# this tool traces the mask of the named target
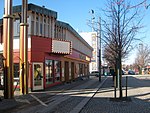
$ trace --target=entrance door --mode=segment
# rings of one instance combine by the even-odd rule
[[[33,63],[33,90],[42,90],[44,88],[43,85],[43,63]]]
[[[65,68],[64,72],[65,76],[65,82],[69,82],[69,62],[65,61]]]
[[[71,78],[73,81],[75,77],[74,76],[74,70],[75,72],[74,68],[75,70],[74,63],[75,62],[71,62]]]

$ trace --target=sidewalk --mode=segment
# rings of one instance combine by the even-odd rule
[[[18,95],[19,93],[19,91],[14,92],[17,94],[14,97],[14,99],[2,99],[2,101],[0,101],[0,112],[4,112],[11,109],[15,108],[24,104],[29,104],[34,101],[35,101],[35,98],[33,97],[37,97],[37,98],[42,100],[43,99],[56,94],[59,93],[60,93],[65,90],[70,89],[74,87],[79,86],[82,84],[87,82],[91,80],[91,79],[82,78],[84,79],[79,78],[81,79],[79,79],[74,82],[62,84],[54,86],[49,88],[44,91],[42,91],[32,92],[26,95]],[[46,92],[51,92],[51,95],[50,95]]]
[[[132,98],[131,99],[130,101],[118,101],[113,100],[114,96],[114,89],[113,84],[112,77],[108,77],[106,81],[104,83],[92,98],[89,99],[88,103],[85,104],[81,110],[80,113],[150,113],[150,77],[144,77],[146,78],[135,76],[137,77],[129,77],[128,80],[128,97]],[[41,92],[34,92],[27,95],[19,96],[15,96],[15,99],[5,99],[1,102],[0,103],[0,112],[10,111],[9,109],[14,108],[18,108],[18,106],[22,107],[22,106],[18,104],[23,104],[27,103],[27,105],[32,106],[33,104],[32,102],[36,99],[32,97],[35,96],[42,101],[45,102],[43,99],[56,94],[57,93],[64,93],[60,91],[62,91],[73,89],[74,89],[75,92],[76,86],[82,86],[82,84],[89,85],[87,84],[95,82],[94,83],[90,88],[90,89],[94,89],[96,85],[97,86],[100,85],[98,79],[99,78],[94,79],[90,78],[90,79],[79,80],[68,84],[65,84],[52,87],[51,88]],[[53,112],[60,113],[66,113],[66,109],[70,109],[71,111],[73,110],[69,108],[77,108],[81,107],[81,104],[75,104],[78,106],[72,106],[77,102],[74,102],[83,97],[81,96],[85,94],[92,94],[91,90],[87,89],[89,91],[87,92],[83,92],[80,94],[79,92],[79,96],[71,95],[74,98],[70,98],[73,100],[74,103],[71,103],[69,99],[65,101],[63,101],[57,106],[53,108],[55,109],[49,109],[53,103],[53,101],[46,105],[49,105],[49,107],[44,108],[43,104],[44,109],[43,110],[48,109],[49,113],[55,113]],[[121,85],[125,86],[125,77],[123,77],[123,84]],[[125,87],[123,87],[123,95],[125,98]],[[119,97],[119,92],[117,88],[117,97]],[[102,83],[105,78],[106,77],[102,77]],[[38,109],[35,104],[35,109]],[[90,98],[84,96],[83,98]],[[78,102],[83,104],[81,101]],[[64,106],[64,105],[69,105],[65,107]],[[39,107],[40,111],[42,109]],[[76,88],[79,89],[81,88]],[[77,99],[75,100],[72,99]]]
[[[112,78],[108,78],[105,83],[104,83],[100,89],[93,98],[89,101],[87,105],[85,106],[84,107],[80,113],[150,113],[150,83],[149,79],[140,81],[140,80],[134,77],[129,77],[128,90],[128,98],[129,96],[131,100],[127,101],[121,101],[112,99],[114,98],[114,90]],[[125,98],[125,89],[123,86],[123,95]],[[119,97],[119,92],[117,89],[117,97]],[[125,80],[125,78],[123,78],[123,83]],[[122,85],[125,86],[125,84]]]

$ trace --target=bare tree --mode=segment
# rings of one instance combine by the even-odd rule
[[[148,45],[140,44],[139,45],[138,49],[137,47],[137,52],[135,60],[135,65],[139,67],[140,70],[139,70],[141,73],[141,69],[145,67],[145,66],[149,64],[147,63],[150,63],[150,47]]]
[[[122,59],[132,50],[133,42],[133,40],[135,44],[135,40],[139,40],[136,37],[136,35],[141,27],[141,21],[142,19],[139,14],[139,10],[137,7],[133,8],[132,9],[130,3],[126,2],[126,0],[107,0],[107,7],[104,11],[106,17],[105,20],[102,21],[103,31],[103,37],[102,39],[105,44],[105,50],[110,52],[111,54],[111,55],[109,54],[115,62],[115,68],[117,72],[117,79],[119,80],[119,84],[118,82],[120,92],[119,95],[121,99],[122,97],[122,66]],[[105,58],[107,54],[105,52]],[[112,55],[114,56],[111,56]]]

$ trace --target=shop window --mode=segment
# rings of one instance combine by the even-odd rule
[[[45,63],[45,68],[46,80],[46,84],[51,84],[55,82],[59,82],[60,80],[60,61],[50,60],[46,60]]]
[[[2,88],[4,84],[4,66],[3,61],[3,57],[0,53],[0,88]]]
[[[60,81],[60,61],[54,61],[54,67],[55,71],[54,69],[55,75],[55,81]]]
[[[19,83],[19,72],[20,74],[19,67],[19,63],[14,63],[14,85],[16,85],[15,88]]]
[[[46,80],[46,84],[50,84],[53,83],[53,64],[52,60],[46,60],[45,63],[45,68]]]
[[[14,63],[14,78],[19,78],[19,63]]]

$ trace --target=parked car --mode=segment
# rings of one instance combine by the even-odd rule
[[[99,74],[99,71],[92,71],[91,74],[91,76],[97,76],[98,78]]]
[[[123,69],[122,71],[122,75],[125,75],[125,71]]]
[[[130,75],[135,75],[135,72],[133,70],[129,70],[128,73]]]

